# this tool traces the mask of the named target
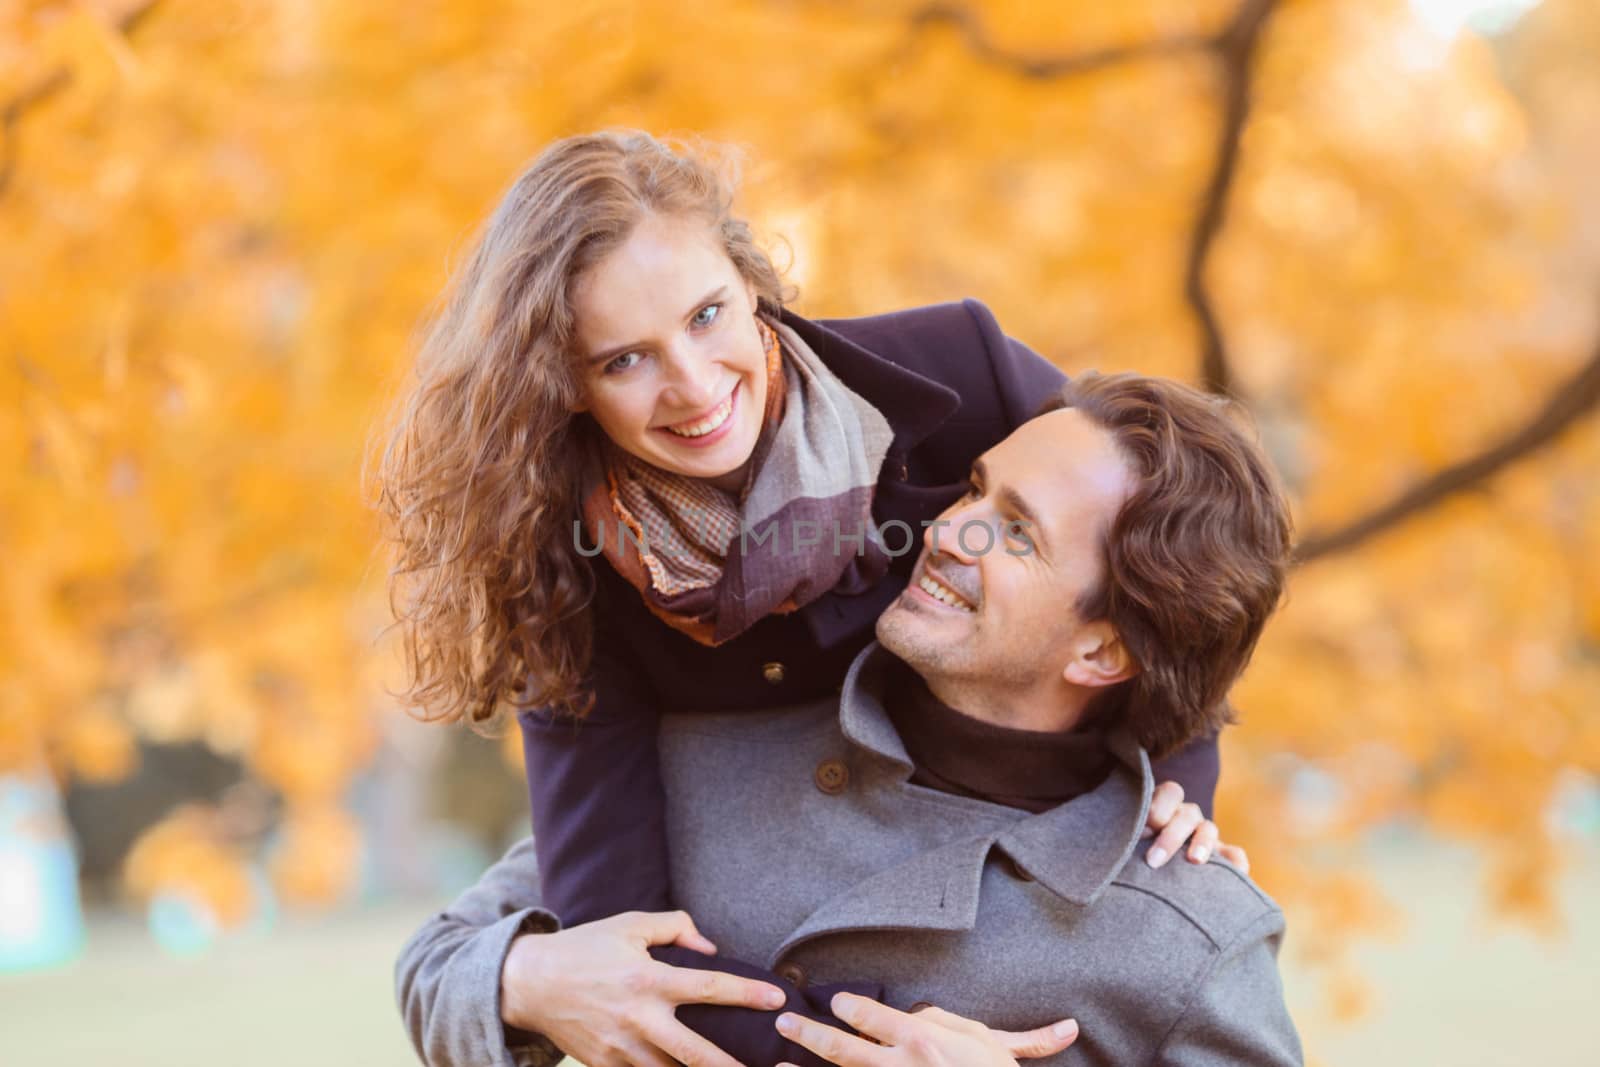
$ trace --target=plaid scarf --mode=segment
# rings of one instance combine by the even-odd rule
[[[604,440],[586,468],[581,504],[589,554],[596,544],[615,570],[639,590],[652,613],[702,644],[715,646],[732,639],[769,614],[792,612],[834,589],[855,594],[873,586],[887,571],[889,558],[871,520],[872,493],[893,432],[877,408],[844,385],[797,334],[774,318],[757,317],[766,352],[768,389],[762,427],[746,484],[737,498],[705,481],[662,470]]]

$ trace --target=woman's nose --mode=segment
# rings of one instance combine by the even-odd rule
[[[710,361],[697,357],[693,352],[671,351],[666,357],[668,383],[676,403],[684,408],[701,409],[708,407],[720,398],[715,395],[718,383],[716,369]]]

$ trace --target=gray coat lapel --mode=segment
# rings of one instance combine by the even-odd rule
[[[996,840],[1018,866],[1047,888],[1074,904],[1088,905],[1100,895],[1137,848],[1152,797],[1153,779],[1147,754],[1125,729],[1111,731],[1107,739],[1120,764],[1100,787],[1057,808],[1023,819]]]
[[[770,967],[803,942],[834,933],[867,930],[965,931],[975,927],[982,870],[994,840],[992,834],[960,841],[917,856],[901,864],[877,874],[826,901],[783,941],[768,961]]]

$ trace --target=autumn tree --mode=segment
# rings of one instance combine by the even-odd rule
[[[552,137],[611,124],[698,135],[746,147],[743,208],[770,239],[810,315],[843,316],[971,295],[990,303],[1007,329],[1070,371],[1095,366],[1176,375],[1246,399],[1296,499],[1300,562],[1287,603],[1236,697],[1245,721],[1227,734],[1220,820],[1320,954],[1383,913],[1350,864],[1360,831],[1399,816],[1481,843],[1496,862],[1490,892],[1504,907],[1539,916],[1561,856],[1543,815],[1561,775],[1600,770],[1600,429],[1600,201],[1600,9],[1582,0],[1549,0],[1501,33],[1435,25],[1402,0],[1135,0],[1117,3],[451,3],[422,18],[403,4],[106,2],[10,4],[0,18],[0,446],[0,548],[8,559],[0,616],[0,763],[104,780],[132,770],[136,740],[204,740],[284,799],[286,838],[274,874],[290,900],[328,900],[349,882],[354,826],[342,794],[370,758],[389,671],[377,530],[359,490],[363,449],[414,352],[415,331],[475,226],[514,174]],[[239,849],[205,811],[187,809],[151,829],[127,868],[136,889],[196,878],[222,914],[248,910]]]

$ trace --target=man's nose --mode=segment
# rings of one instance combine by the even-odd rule
[[[923,539],[930,552],[946,555],[963,564],[973,564],[998,542],[997,517],[981,506],[957,507],[941,515],[938,521],[924,529]]]

